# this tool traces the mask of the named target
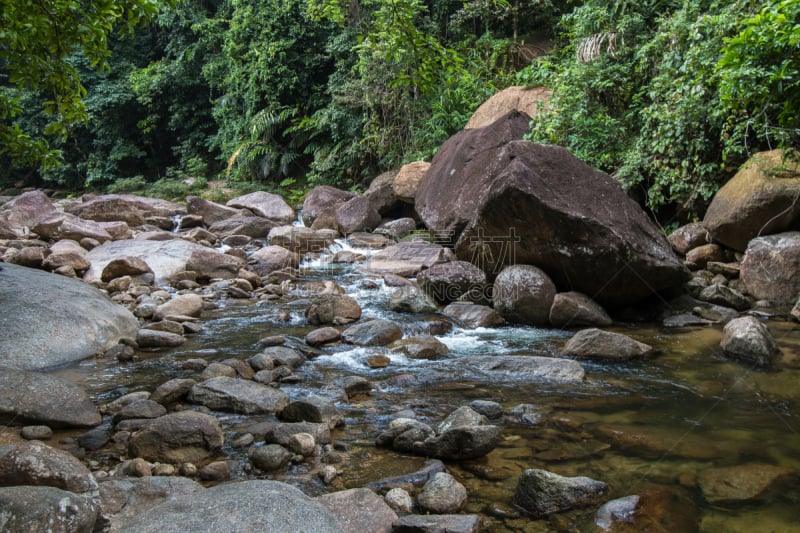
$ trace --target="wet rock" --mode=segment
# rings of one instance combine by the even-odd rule
[[[166,414],[166,409],[161,404],[149,399],[140,399],[127,404],[114,414],[113,421],[116,424],[123,420],[132,419],[152,419],[157,418]]]
[[[86,493],[96,491],[98,487],[96,482],[88,469],[77,459],[72,455],[64,451],[46,445],[38,441],[31,441],[14,447],[0,457],[0,486],[28,485],[35,486],[49,486],[77,493]]]
[[[528,265],[514,265],[505,268],[497,277],[494,284],[493,301],[495,310],[505,319],[511,322],[537,326],[549,324],[549,315],[556,292],[555,286],[549,277],[543,271],[536,267]]]
[[[100,482],[100,490],[99,507],[101,523],[107,525],[110,531],[118,531],[123,525],[149,509],[163,503],[203,490],[203,486],[196,482],[184,477],[153,476],[140,478],[110,478]]]
[[[106,265],[101,273],[101,281],[106,282],[125,276],[136,276],[151,272],[150,267],[141,258],[130,256],[126,256],[111,261]]]
[[[617,533],[664,530],[669,531],[693,532],[698,530],[698,514],[691,497],[686,491],[666,486],[652,486],[643,488],[638,494],[610,501],[602,506],[595,515],[595,524],[602,530]]]
[[[248,209],[257,215],[280,224],[289,224],[295,220],[295,211],[285,202],[281,196],[263,191],[257,191],[234,198],[227,202],[225,206],[235,208]]]
[[[738,316],[738,312],[735,310],[728,307],[716,305],[697,306],[691,311],[696,315],[704,319],[717,323],[726,323]]]
[[[776,342],[766,325],[757,318],[750,316],[746,316],[734,319],[727,323],[723,330],[723,336],[720,345],[727,356],[760,366],[769,366],[774,358],[780,351]]]
[[[485,418],[467,407],[461,407],[449,415],[438,427],[434,436],[429,435],[423,439],[418,439],[412,443],[411,450],[415,453],[447,460],[457,460],[472,459],[484,456],[492,450],[499,444],[501,437],[501,427],[487,424]],[[398,442],[396,438],[394,444],[396,450]]]
[[[79,446],[90,451],[98,450],[105,446],[110,441],[111,436],[109,431],[101,428],[95,428],[80,436],[77,441]]]
[[[178,296],[158,306],[154,315],[156,319],[163,319],[169,316],[178,316],[199,317],[202,312],[204,302],[200,295],[192,293],[178,295]]]
[[[398,288],[391,295],[389,301],[389,308],[397,312],[420,313],[432,313],[438,310],[436,306],[428,297],[423,290],[416,286],[408,284]]]
[[[171,217],[186,212],[181,205],[156,198],[151,198],[127,194],[109,194],[90,197],[85,197],[84,201],[66,208],[67,212],[85,219],[97,221],[125,221],[130,227],[144,225],[146,217]]]
[[[248,457],[255,467],[267,472],[284,469],[288,465],[292,457],[292,453],[282,446],[277,444],[269,444],[259,447],[252,447],[248,453]]]
[[[587,477],[564,477],[548,471],[536,469],[530,469],[524,471],[520,477],[515,494],[514,502],[534,517],[541,517],[597,503],[603,499],[607,491],[607,484]]]
[[[273,360],[274,367],[287,366],[293,369],[302,365],[306,360],[302,353],[297,350],[288,347],[280,346],[266,347],[258,356]]]
[[[189,401],[206,406],[212,409],[227,410],[247,414],[274,414],[281,411],[289,402],[288,395],[280,390],[254,382],[222,376],[204,381],[193,386],[187,397]]]
[[[636,341],[625,335],[605,331],[595,328],[590,328],[579,331],[567,342],[562,351],[564,355],[582,358],[592,359],[624,361],[650,356],[654,351],[652,347],[646,344]]]
[[[0,388],[2,395],[0,402],[0,422],[6,424],[27,424],[32,423],[45,424],[51,427],[92,427],[101,423],[100,413],[86,392],[65,379],[45,374],[0,368]],[[36,395],[30,392],[36,390]]]
[[[746,503],[766,500],[782,487],[796,480],[798,474],[793,468],[761,464],[748,464],[725,467],[709,468],[701,472],[698,478],[698,484],[707,502],[717,505],[732,505],[736,506]]]
[[[367,197],[356,196],[338,207],[335,214],[337,226],[341,234],[347,235],[354,232],[373,230],[381,223],[381,216],[371,203]]]
[[[52,429],[50,427],[42,425],[38,425],[34,426],[24,426],[21,430],[21,434],[22,438],[29,440],[47,440],[52,437],[53,433]]]
[[[216,235],[222,239],[232,235],[245,235],[255,239],[262,239],[266,237],[273,228],[278,227],[277,223],[265,218],[243,214],[237,214],[229,218],[215,222],[209,227],[209,231]]]
[[[235,378],[237,374],[236,370],[232,367],[223,363],[212,362],[205,367],[199,377],[199,381],[204,381],[219,377]]]
[[[86,271],[90,266],[90,262],[87,250],[80,246],[76,241],[64,239],[57,242],[51,246],[41,266],[48,270],[55,270],[59,268],[67,266],[78,272]]]
[[[407,357],[413,359],[434,359],[446,355],[449,351],[448,347],[443,343],[431,335],[419,335],[396,341],[389,346],[389,349],[402,352]]]
[[[14,487],[0,487],[0,527],[5,531],[19,533],[37,533],[45,531],[62,532],[92,532],[97,518],[97,508],[93,499],[78,495],[72,492],[52,487],[38,486],[16,486]]]
[[[576,360],[560,358],[536,356],[468,356],[459,358],[459,363],[464,369],[474,368],[479,371],[475,378],[489,381],[500,380],[530,382],[542,381],[565,382],[581,382],[585,377],[585,370]]]
[[[315,230],[311,228],[295,226],[280,226],[270,230],[267,239],[270,245],[276,245],[297,253],[318,252],[322,252],[332,243],[338,232],[331,230]]]
[[[412,485],[416,487],[421,487],[437,474],[446,470],[444,465],[439,459],[428,459],[422,468],[414,472],[408,474],[386,478],[373,482],[367,483],[367,488],[380,493],[388,489]],[[405,422],[400,423],[405,425]]]
[[[182,345],[186,340],[183,336],[177,334],[164,331],[151,330],[147,329],[140,329],[136,338],[136,342],[140,348],[163,348],[174,347]]]
[[[737,262],[717,262],[711,261],[706,266],[707,270],[713,274],[721,274],[730,279],[738,278],[740,274],[741,263]]]
[[[496,419],[501,417],[503,413],[503,406],[497,402],[485,400],[475,400],[470,403],[470,408],[476,412],[490,419]]]
[[[670,245],[675,252],[681,255],[685,255],[691,250],[700,246],[710,243],[711,237],[708,231],[702,223],[695,222],[680,227],[671,233],[667,238]]]
[[[358,195],[350,191],[345,191],[329,186],[324,185],[315,187],[306,197],[303,204],[302,213],[302,219],[304,224],[309,227],[313,224],[316,219],[326,211],[332,209],[334,210]]]
[[[487,306],[480,305],[466,302],[454,302],[447,306],[443,311],[444,315],[454,320],[462,327],[473,329],[485,327],[489,328],[499,326],[503,324],[504,320],[497,311]]]
[[[703,223],[709,230],[715,241],[739,251],[744,251],[750,240],[760,235],[770,235],[795,227],[800,217],[800,207],[797,203],[797,192],[800,188],[797,165],[792,159],[785,159],[781,149],[759,153],[752,157],[715,195],[706,212]]]
[[[203,221],[207,226],[211,226],[216,223],[232,217],[239,213],[239,210],[235,209],[195,196],[187,196],[185,201],[187,212],[192,215],[197,215],[202,217]]]
[[[800,231],[794,231],[756,238],[749,242],[741,267],[741,278],[749,294],[756,300],[767,300],[780,304],[791,305],[800,294],[800,275],[798,275],[798,265],[800,265]],[[800,184],[800,178],[796,179]]]
[[[317,444],[326,444],[331,442],[331,438],[330,429],[327,423],[297,422],[293,423],[281,422],[268,422],[249,427],[247,430],[255,435],[263,436],[265,442],[277,444],[287,447],[293,435],[300,433],[306,433],[312,435]]]
[[[412,242],[401,242],[374,253],[361,269],[365,272],[380,274],[392,274],[405,277],[415,276],[422,270],[447,260],[447,254],[442,246],[425,242]]]
[[[297,489],[285,483],[266,480],[252,480],[227,483],[180,497],[156,506],[138,516],[126,524],[120,531],[124,532],[181,533],[187,531],[311,531],[318,533],[339,533],[343,531],[333,514]]]
[[[327,494],[316,498],[316,501],[329,510],[338,520],[345,532],[356,533],[368,532],[381,533],[392,533],[392,523],[397,519],[396,513],[386,504],[382,498],[367,488],[355,488]]]
[[[203,466],[198,472],[199,479],[206,481],[223,481],[231,478],[231,472],[230,467],[226,461],[216,461]]]
[[[407,217],[382,223],[375,231],[375,233],[386,236],[398,241],[404,238],[410,234],[416,229],[417,223],[413,218]]]
[[[445,305],[465,297],[471,301],[482,301],[491,299],[487,293],[487,282],[486,275],[480,268],[466,261],[451,261],[435,265],[420,272],[416,281],[427,296],[439,304]]]
[[[700,300],[714,304],[735,309],[740,311],[750,308],[750,303],[748,298],[739,292],[725,285],[715,283],[703,288],[698,297]]]
[[[550,310],[549,319],[551,325],[558,328],[587,326],[606,327],[612,325],[612,320],[605,310],[588,296],[578,292],[556,293]]]
[[[132,435],[129,444],[129,454],[134,457],[141,457],[147,460],[179,464],[186,462],[198,463],[214,455],[224,442],[223,435],[219,422],[213,417],[206,414],[193,411],[182,411],[168,414],[154,420]]]
[[[151,394],[147,391],[138,391],[136,392],[128,393],[118,398],[107,404],[104,408],[104,413],[108,413],[113,414],[117,412],[125,406],[133,402],[143,399],[148,399]]]
[[[434,513],[441,514],[456,513],[462,509],[466,502],[467,498],[467,492],[463,485],[449,474],[445,473],[436,473],[423,487],[417,499],[420,506],[424,509]]]
[[[592,429],[598,439],[611,444],[615,448],[629,455],[659,459],[671,457],[705,461],[727,457],[736,456],[737,451],[728,442],[717,440],[710,440],[703,436],[695,434],[677,435],[670,428],[654,426],[630,425],[603,425]]]
[[[331,259],[331,263],[338,264],[350,264],[366,260],[366,256],[349,250],[339,250],[333,254]]]
[[[692,249],[686,254],[685,265],[692,270],[696,270],[705,269],[709,262],[723,262],[728,258],[724,248],[717,244],[705,244]]]
[[[181,323],[170,320],[161,320],[161,321],[145,325],[143,329],[159,331],[165,332],[177,335],[183,335],[184,331],[184,327]]]
[[[330,429],[343,425],[345,420],[333,403],[326,399],[318,396],[309,396],[305,398],[291,402],[282,409],[279,414],[279,418],[284,421],[291,422],[303,422],[322,423],[327,424]]]
[[[252,267],[259,275],[264,276],[272,272],[286,268],[297,268],[300,261],[300,255],[277,245],[271,245],[260,249],[253,253],[249,258]]]
[[[400,517],[394,524],[393,532],[398,533],[476,533],[480,530],[481,520],[478,515],[460,515],[409,515]]]
[[[162,384],[155,389],[150,396],[149,399],[162,405],[169,405],[185,398],[188,393],[197,382],[192,379],[187,379],[175,378]]]
[[[414,504],[413,500],[408,492],[402,488],[396,487],[388,491],[384,497],[387,504],[391,509],[401,513],[408,514],[412,512]]]
[[[304,457],[308,457],[313,455],[315,451],[316,445],[313,435],[306,433],[296,433],[291,435],[287,444],[288,449],[293,453]]]
[[[374,388],[373,384],[366,378],[359,376],[350,376],[344,381],[343,389],[347,400],[351,402],[361,397],[369,396]],[[372,366],[368,360],[368,365],[372,368],[380,368],[380,366],[376,367]],[[383,366],[388,366],[388,361],[387,364]]]
[[[388,446],[398,451],[403,451],[407,452],[412,451],[414,444],[422,441],[426,439],[435,437],[435,433],[431,427],[414,419],[399,418],[392,421],[387,430],[378,435],[376,442],[376,446]]]
[[[307,334],[305,338],[305,341],[308,345],[316,347],[330,343],[337,342],[340,338],[340,332],[336,328],[330,327],[324,327],[312,331]]]
[[[323,325],[330,324],[335,325],[346,324],[358,320],[361,316],[361,307],[353,298],[345,295],[335,294],[324,294],[313,299],[305,314],[307,321],[313,325]]]
[[[349,327],[341,333],[341,337],[344,342],[361,346],[380,346],[389,344],[403,337],[402,329],[394,323],[383,319],[375,319],[367,322],[363,322]]]

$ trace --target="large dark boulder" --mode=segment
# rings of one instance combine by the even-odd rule
[[[3,264],[0,274],[0,360],[0,367],[28,370],[36,370],[74,362],[106,351],[125,339],[135,339],[139,328],[138,320],[126,309],[110,300],[108,296],[91,286],[76,280],[17,265]]]
[[[565,149],[518,140],[527,130],[527,116],[512,112],[488,127],[463,131],[450,139],[439,150],[417,192],[415,206],[427,228],[439,234],[452,232],[457,258],[471,262],[492,275],[511,263],[535,265],[546,272],[561,291],[574,290],[588,294],[603,306],[621,306],[637,302],[655,292],[679,286],[689,275],[658,228],[609,175],[593,170]]]
[[[301,216],[304,224],[309,227],[313,224],[316,219],[326,211],[336,209],[351,199],[357,196],[355,192],[341,190],[331,186],[323,185],[314,188],[306,197],[303,204]]]

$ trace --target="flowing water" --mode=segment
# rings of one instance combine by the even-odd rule
[[[515,326],[472,330],[455,329],[437,337],[449,347],[450,355],[440,360],[412,360],[380,348],[331,347],[299,368],[303,382],[281,386],[294,400],[312,393],[330,397],[347,420],[345,428],[334,431],[334,437],[350,447],[338,467],[343,474],[328,488],[314,474],[314,461],[294,466],[287,472],[273,477],[294,484],[310,495],[359,486],[390,476],[409,473],[421,467],[425,459],[375,447],[373,441],[399,411],[411,409],[421,421],[434,425],[457,407],[478,399],[499,402],[506,408],[502,445],[482,459],[447,464],[448,469],[467,487],[469,499],[465,512],[481,514],[485,531],[593,531],[596,506],[536,521],[521,515],[512,503],[518,476],[524,469],[539,468],[565,475],[583,475],[607,482],[609,500],[663,487],[675,498],[662,501],[667,518],[651,531],[681,531],[681,524],[699,523],[701,531],[800,531],[800,486],[795,482],[755,503],[725,507],[706,503],[696,483],[697,475],[708,467],[756,463],[800,467],[800,325],[770,320],[769,325],[784,352],[778,370],[762,371],[723,358],[719,348],[720,328],[662,329],[653,325],[610,328],[655,346],[659,355],[643,361],[604,364],[583,362],[588,378],[581,384],[498,382],[468,372],[458,362],[464,355],[555,354],[571,332]],[[211,361],[248,357],[258,352],[257,341],[265,336],[284,335],[301,339],[312,329],[302,317],[307,303],[301,291],[292,300],[265,301],[222,300],[218,309],[203,314],[203,331],[175,350],[138,353],[136,361],[127,365],[98,358],[58,372],[85,386],[100,405],[132,391],[151,390],[170,378],[194,376],[179,363],[197,356]],[[325,256],[305,260],[302,280],[334,280],[362,305],[365,317],[387,318],[401,324],[406,334],[425,332],[430,317],[392,313],[386,305],[391,291],[379,277],[363,276],[354,265],[331,265]],[[352,375],[367,377],[376,386],[373,396],[350,404],[343,399],[341,383]],[[218,413],[229,443],[250,424],[270,418]],[[254,477],[247,464],[246,451],[226,446],[223,450],[234,465],[235,478]],[[392,362],[385,368],[371,369],[364,363],[367,356],[386,352]],[[349,247],[340,240],[333,249]]]

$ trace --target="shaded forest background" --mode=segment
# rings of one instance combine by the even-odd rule
[[[700,216],[709,198],[751,153],[765,148],[796,147],[800,128],[800,0],[771,1],[565,0],[193,0],[178,2],[69,0],[0,0],[3,10],[0,46],[0,183],[155,194],[176,197],[206,189],[208,180],[221,179],[241,189],[270,189],[296,199],[317,183],[360,189],[381,172],[414,160],[429,160],[443,141],[463,128],[473,111],[490,95],[510,85],[543,85],[554,89],[549,111],[534,118],[529,140],[565,146],[592,165],[613,175],[666,223]],[[88,12],[64,44],[39,30],[60,12]],[[50,10],[38,18],[25,13],[43,5]],[[59,55],[64,58],[64,69],[54,72]],[[43,40],[43,53],[30,43]]]

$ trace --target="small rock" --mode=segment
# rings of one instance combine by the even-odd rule
[[[543,517],[552,514],[596,503],[602,500],[607,491],[607,484],[587,477],[564,477],[548,471],[535,469],[524,470],[519,480],[514,499],[516,504],[535,517]]]
[[[367,357],[365,361],[368,366],[373,369],[378,368],[385,368],[391,363],[391,359],[387,356],[382,354],[376,354]]]
[[[384,497],[387,504],[396,511],[404,513],[412,513],[414,502],[408,492],[401,488],[397,487],[388,491]]]
[[[753,316],[746,316],[734,319],[727,323],[723,329],[723,336],[720,345],[726,355],[763,367],[771,364],[772,360],[780,351],[774,338],[765,324]]]
[[[373,386],[371,382],[365,378],[360,376],[349,376],[344,384],[344,391],[348,401],[352,401],[360,397],[366,396],[370,395],[373,388]]]
[[[47,426],[41,425],[35,426],[24,426],[21,430],[21,435],[24,439],[29,440],[47,440],[52,437],[53,432],[51,428]]]
[[[143,329],[140,329],[136,341],[140,348],[163,348],[181,346],[186,340],[183,336],[167,332]]]
[[[287,444],[288,449],[297,455],[301,455],[304,457],[308,457],[314,454],[316,443],[312,434],[306,433],[296,433],[291,436]]]
[[[728,467],[710,468],[701,472],[698,478],[698,483],[704,497],[709,503],[717,505],[732,505],[736,506],[746,503],[765,500],[783,485],[796,479],[798,474],[793,468],[761,464],[749,464]]]
[[[471,408],[478,413],[490,419],[500,418],[503,413],[503,406],[496,402],[484,400],[475,400],[470,403]]]
[[[324,327],[312,331],[307,334],[304,341],[309,345],[315,347],[335,342],[340,339],[340,332],[336,328],[330,327]]]
[[[326,399],[318,396],[311,396],[291,402],[282,409],[278,415],[281,420],[291,422],[301,422],[324,423],[331,429],[344,424],[344,419],[333,403]]]
[[[401,328],[396,324],[387,320],[379,319],[372,320],[351,326],[342,332],[341,337],[344,342],[361,346],[377,346],[386,345],[402,338],[403,334]]]
[[[649,356],[654,352],[652,347],[621,334],[608,332],[595,328],[589,328],[578,332],[567,342],[562,351],[566,355],[591,359],[614,360],[622,361]]]
[[[333,480],[340,474],[335,467],[331,465],[323,465],[320,469],[318,474],[320,479],[322,480],[324,484],[329,485],[333,482]]]
[[[281,469],[288,465],[292,457],[292,453],[282,446],[275,444],[269,444],[264,446],[251,448],[248,455],[254,466],[265,471],[273,471]]]
[[[460,483],[452,476],[446,473],[437,473],[423,486],[422,490],[418,496],[418,503],[425,510],[439,514],[456,513],[462,509],[466,502],[467,498],[467,492],[464,486]]]
[[[199,470],[198,475],[199,479],[206,481],[222,481],[230,479],[231,475],[230,467],[226,461],[215,461],[204,466]]]

